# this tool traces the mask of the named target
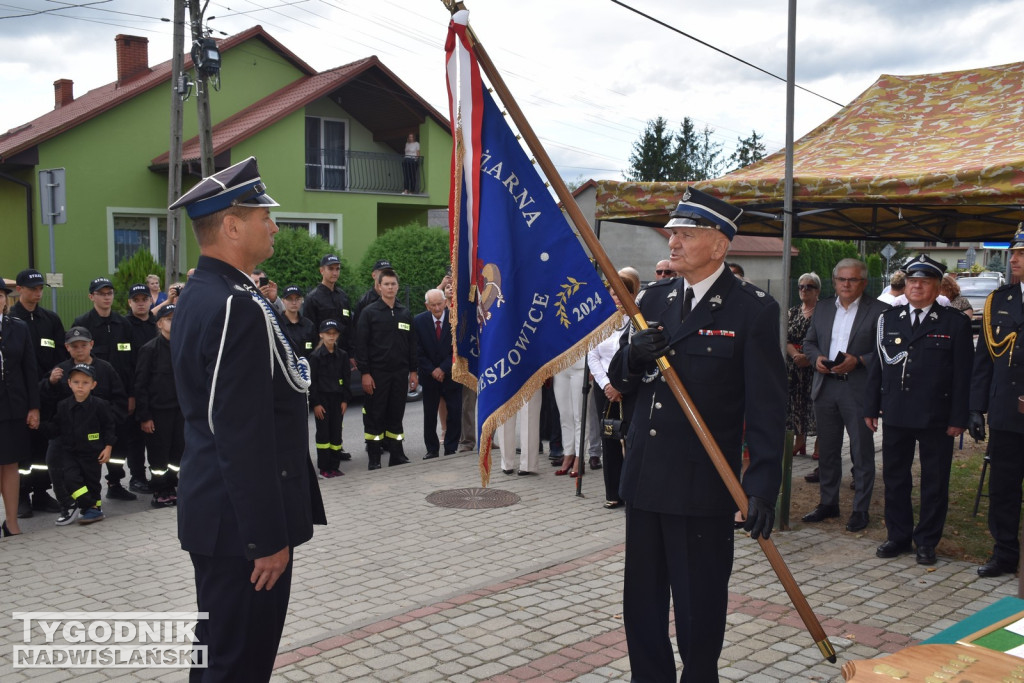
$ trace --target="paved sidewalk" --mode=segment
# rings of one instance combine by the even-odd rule
[[[330,524],[297,551],[290,613],[278,657],[274,681],[566,681],[627,681],[629,669],[621,618],[623,511],[605,509],[601,472],[587,473],[583,498],[574,496],[574,480],[555,476],[543,457],[539,477],[506,476],[497,468],[490,487],[520,495],[519,503],[495,510],[438,508],[425,500],[434,491],[479,486],[475,452],[422,461],[422,447],[407,447],[413,464],[367,473],[364,455],[357,452],[344,477],[321,481]],[[824,663],[757,545],[748,538],[737,537],[728,632],[720,664],[722,681],[839,681],[842,661],[878,656],[919,641],[1017,589],[1014,578],[980,579],[971,564],[941,559],[933,569],[918,567],[910,555],[887,561],[874,558],[875,542],[855,534],[829,533],[802,523],[794,510],[793,530],[772,536],[836,648],[839,664]],[[21,626],[9,618],[12,611],[195,610],[191,565],[175,540],[175,511],[146,509],[87,527],[58,528],[41,522],[26,535],[0,541],[0,574],[3,578],[0,680],[85,681],[186,680],[185,672],[150,669],[78,671],[11,669],[12,644],[22,642]],[[809,458],[797,458],[795,477],[814,467]]]

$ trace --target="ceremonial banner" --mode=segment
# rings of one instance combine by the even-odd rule
[[[454,14],[446,44],[450,112],[454,144],[449,214],[455,300],[455,358],[452,377],[477,391],[477,429],[482,483],[486,486],[490,472],[490,447],[494,430],[517,412],[546,379],[568,366],[622,322],[598,272],[488,92],[484,90],[466,34],[467,11]]]

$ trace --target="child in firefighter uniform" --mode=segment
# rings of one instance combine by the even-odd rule
[[[348,384],[351,368],[348,354],[338,344],[340,334],[338,320],[328,319],[321,322],[319,334],[321,342],[309,357],[311,378],[310,393],[310,404],[313,409],[316,427],[315,436],[318,469],[322,477],[329,478],[343,475],[339,468],[340,461],[352,459],[342,448],[342,417],[351,397]]]

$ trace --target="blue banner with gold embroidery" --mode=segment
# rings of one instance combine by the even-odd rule
[[[477,430],[483,480],[486,485],[490,469],[489,445],[495,429],[514,415],[547,378],[571,364],[622,321],[600,275],[489,94],[481,89],[473,100],[482,111],[479,141],[479,176],[471,179],[463,175],[473,164],[455,153],[453,175],[462,202],[450,211],[453,217],[452,245],[456,301],[454,378],[477,389]],[[471,215],[466,203],[475,184],[478,192],[478,229],[471,235]],[[453,128],[463,135],[469,134],[452,114]]]

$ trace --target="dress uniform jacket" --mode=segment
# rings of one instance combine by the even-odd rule
[[[324,320],[333,319],[339,323],[339,338],[337,344],[351,355],[352,351],[352,340],[354,331],[351,307],[349,298],[345,291],[336,285],[332,290],[320,283],[309,292],[305,298],[302,309],[302,315],[312,321],[314,330],[319,330],[321,324]]]
[[[137,361],[137,349],[134,342],[134,333],[131,325],[125,317],[113,311],[108,317],[102,317],[94,308],[75,319],[73,326],[82,326],[89,330],[93,338],[94,345],[91,353],[93,357],[109,362],[116,370],[126,391],[132,392],[134,388],[134,374]]]
[[[256,291],[247,275],[219,259],[201,255],[195,273],[183,291],[176,310],[171,344],[175,383],[185,422],[186,445],[181,462],[178,493],[178,536],[184,550],[201,556],[242,556],[250,560],[274,554],[287,546],[294,548],[312,537],[312,523],[326,523],[321,499],[309,455],[307,392],[295,386],[280,359],[288,358],[284,340],[278,338],[268,316],[274,315],[252,296]]]
[[[725,269],[682,323],[683,278],[656,281],[649,286],[639,306],[646,320],[658,322],[671,347],[667,356],[737,477],[740,473],[744,424],[751,462],[741,481],[747,494],[771,502],[775,500],[780,486],[787,397],[786,372],[779,344],[779,306],[769,295]],[[635,394],[635,406],[626,439],[626,453],[620,488],[622,498],[638,509],[665,514],[699,516],[732,514],[737,508],[693,428],[683,415],[668,385],[653,363],[643,374],[629,372],[627,335],[623,335],[623,343],[609,365],[609,381],[624,394]]]
[[[28,326],[34,348],[37,366],[37,380],[46,377],[55,366],[69,356],[64,345],[65,331],[62,321],[56,313],[38,306],[32,311],[28,311],[20,302],[11,307],[10,312],[11,317],[23,320]]]
[[[975,353],[970,395],[970,410],[987,413],[989,426],[994,429],[1024,434],[1024,413],[1018,412],[1018,396],[1024,395],[1024,314],[1020,284],[1011,284],[997,289],[990,294],[986,304],[990,309],[990,319],[987,325],[991,337],[997,348],[993,350],[1000,356],[993,358],[984,331],[979,337]]]
[[[958,427],[967,427],[968,402],[973,354],[970,320],[961,311],[934,303],[916,330],[912,329],[912,306],[902,306],[888,310],[880,316],[878,323],[879,349],[878,357],[869,365],[863,416],[874,418],[882,414],[886,425],[915,429]]]
[[[0,421],[13,420],[24,422],[29,410],[39,409],[40,405],[39,387],[37,377],[37,363],[30,331],[28,325],[21,320],[4,315],[0,324]]]
[[[412,328],[412,316],[405,306],[396,301],[393,308],[388,306],[382,299],[371,304],[361,313],[355,340],[355,356],[360,373],[409,373],[417,369],[418,361],[415,338]]]

